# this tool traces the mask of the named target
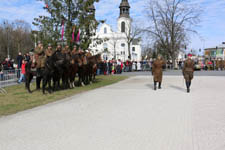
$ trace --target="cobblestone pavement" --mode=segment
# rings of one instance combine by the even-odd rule
[[[178,76],[164,76],[163,89],[155,91],[153,91],[152,77],[148,76],[136,76],[116,84],[85,93],[50,104],[9,116],[0,118],[0,150],[225,150],[225,96],[224,92],[225,86],[225,77],[195,77],[190,94],[186,93],[183,78]]]

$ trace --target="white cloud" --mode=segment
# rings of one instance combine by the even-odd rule
[[[202,42],[198,37],[192,37],[189,47],[192,48],[198,49],[204,45],[207,47],[211,47],[219,44],[223,41],[225,41],[224,37],[225,33],[225,0],[189,0],[192,5],[199,7],[204,10],[204,11],[201,17],[202,22],[200,23],[200,27],[196,28],[201,36],[206,42]],[[45,5],[41,2],[34,0],[0,0],[0,18],[10,20],[12,21],[18,19],[22,19],[26,21],[31,24],[34,18],[40,15],[47,15],[47,12],[41,8]],[[122,0],[100,0],[100,2],[95,4],[96,10],[96,18],[99,20],[106,19],[108,24],[110,24],[113,28],[115,30],[117,26],[117,19],[119,16],[119,6]],[[134,21],[138,21],[139,27],[145,26],[148,22],[146,18],[146,14],[145,11],[148,0],[129,0],[130,5],[131,7],[130,14]]]
[[[47,13],[46,11],[42,9],[43,5],[44,4],[37,1],[31,1],[31,3],[27,3],[22,5],[17,4],[22,1],[16,0],[8,0],[10,1],[3,0],[3,1],[1,0],[0,7],[0,18],[2,19],[6,19],[12,21],[19,19],[24,20],[29,23],[31,24],[35,17],[37,17],[40,15],[47,15]]]

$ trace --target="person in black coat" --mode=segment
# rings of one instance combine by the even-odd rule
[[[17,59],[17,65],[18,63],[17,70],[18,68],[17,74],[17,78],[20,78],[20,71],[22,64],[23,57],[20,51],[19,53],[16,59]]]

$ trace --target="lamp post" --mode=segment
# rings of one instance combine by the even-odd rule
[[[8,60],[10,58],[9,51],[9,37],[8,33],[9,27],[7,25],[6,29],[7,39],[7,50]],[[6,25],[6,22],[4,20],[4,25]]]
[[[36,33],[34,34],[35,40],[35,49],[37,47],[36,38],[37,38],[37,34]]]

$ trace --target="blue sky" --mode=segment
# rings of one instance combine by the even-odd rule
[[[201,18],[201,22],[196,29],[200,36],[192,36],[189,44],[188,49],[197,49],[202,48],[213,47],[220,44],[225,41],[225,0],[190,0],[192,5],[196,5],[200,7],[203,11]],[[32,25],[33,18],[37,17],[40,15],[47,15],[47,13],[41,8],[45,5],[43,3],[35,0],[0,0],[0,20],[6,19],[12,21],[18,19],[22,19],[26,21]],[[112,26],[116,30],[116,22],[119,15],[119,5],[122,0],[100,0],[100,2],[95,4],[96,10],[96,19],[106,19],[108,24]],[[148,0],[129,0],[131,8],[131,16],[134,20],[138,22],[137,24],[142,25],[146,23],[146,15],[144,10]]]

